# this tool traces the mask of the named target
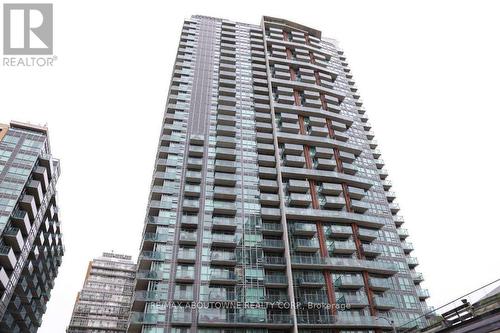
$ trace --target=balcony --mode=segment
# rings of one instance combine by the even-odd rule
[[[399,212],[400,208],[399,204],[392,202],[390,204],[389,202],[389,207],[391,211],[392,214],[397,214]]]
[[[236,162],[224,160],[216,160],[215,163],[215,170],[216,172],[220,172],[235,173],[237,165]]]
[[[376,294],[373,298],[374,303],[374,307],[381,310],[389,310],[397,307],[397,302],[391,298],[382,296],[378,296]]]
[[[235,200],[237,195],[237,189],[233,187],[227,187],[215,186],[214,189],[214,198],[216,199],[231,200]]]
[[[401,244],[403,249],[406,254],[408,254],[414,250],[413,244],[411,243],[406,242],[402,242]]]
[[[354,242],[352,241],[333,241],[329,247],[329,251],[332,255],[339,254],[351,254],[355,252],[356,250],[356,246]]]
[[[233,290],[224,288],[210,288],[208,294],[209,295],[202,295],[210,302],[220,302],[237,301],[238,299],[236,294]]]
[[[282,252],[284,249],[284,244],[283,240],[277,239],[263,239],[261,242],[262,249],[264,249],[266,251],[273,251]]]
[[[344,207],[345,205],[345,200],[343,197],[325,196],[319,200],[320,206],[325,209],[340,209]]]
[[[188,302],[193,300],[193,294],[192,290],[186,290],[176,289],[173,296],[173,300],[180,302]]]
[[[296,279],[298,286],[306,288],[321,288],[326,285],[325,284],[325,280],[322,274],[319,273],[315,274],[309,273],[305,273]]]
[[[234,137],[236,133],[236,128],[233,126],[217,125],[216,129],[217,135],[227,136],[230,137]]]
[[[300,293],[296,296],[297,302],[299,302],[303,304],[307,304],[311,303],[312,304],[329,304],[328,297],[326,293],[326,292],[322,293],[315,294],[315,293],[310,294],[304,293]]]
[[[31,229],[31,225],[28,214],[24,211],[19,210],[15,210],[12,214],[11,218],[12,220],[12,224],[16,227],[20,229],[22,233],[26,236],[30,230]]]
[[[293,242],[295,251],[302,252],[317,252],[319,249],[319,244],[317,240],[318,239],[293,239]]]
[[[9,227],[5,229],[4,228],[3,236],[4,234],[4,239],[6,244],[12,247],[12,249],[16,252],[20,252],[22,249],[24,245],[24,240],[20,229],[15,227]]]
[[[338,238],[342,239],[349,238],[353,233],[352,227],[348,226],[335,225],[331,225],[326,231],[326,236],[330,238]]]
[[[175,276],[175,280],[179,282],[193,282],[195,278],[194,267],[195,266],[178,266]],[[184,268],[189,268],[187,269]]]
[[[214,179],[214,183],[215,185],[226,186],[232,186],[234,187],[236,185],[237,177],[236,175],[228,173],[224,173],[216,172],[215,175]]]
[[[233,248],[237,246],[238,240],[236,235],[226,234],[212,234],[212,246],[220,247],[224,247]]]
[[[262,223],[262,227],[261,228],[262,234],[267,235],[281,235],[283,232],[282,225],[279,223]]]
[[[232,327],[246,327],[250,328],[267,327],[279,328],[288,328],[292,326],[292,319],[290,315],[286,314],[271,314],[260,316],[254,316],[242,314],[226,313],[224,309],[217,313],[208,309],[200,309],[198,316],[198,323],[210,327],[210,326],[217,327],[225,326]]]
[[[284,162],[285,165],[291,167],[300,167],[298,168],[304,167],[305,163],[305,159],[304,156],[298,156],[290,155],[286,155]]]
[[[188,182],[196,183],[200,183],[201,181],[201,172],[195,171],[186,171],[185,176],[185,180]]]
[[[339,184],[327,183],[323,183],[319,188],[319,192],[324,195],[329,195],[338,196],[342,191],[343,190],[341,185]]]
[[[213,203],[213,213],[216,214],[230,215],[233,216],[236,214],[237,210],[236,203],[234,202],[224,201],[220,201],[214,200]]]
[[[425,280],[424,279],[423,274],[419,272],[411,272],[411,276],[414,282],[418,284],[419,283],[420,283]]]
[[[175,308],[172,310],[171,321],[174,324],[180,325],[182,324],[187,325],[191,325],[193,318],[192,313],[190,308],[184,308],[180,307],[182,308]],[[192,300],[192,294],[190,299]]]
[[[413,257],[406,257],[406,260],[408,264],[409,268],[415,268],[419,263],[417,258]]]
[[[392,276],[398,272],[397,266],[392,263],[388,262],[364,260],[349,258],[322,258],[315,256],[309,256],[293,255],[291,259],[293,268],[304,269],[315,269],[324,270],[325,268],[343,271],[361,271],[365,270],[371,273]]]
[[[369,284],[371,289],[375,291],[384,291],[388,290],[392,288],[389,280],[387,279],[370,277],[369,280]]]
[[[301,193],[306,193],[309,189],[309,182],[305,180],[300,180],[290,179],[287,187],[288,191],[292,192]]]
[[[6,269],[11,271],[14,267],[17,261],[17,259],[12,248],[10,246],[0,245],[0,265]]]
[[[148,232],[144,233],[144,238],[143,238],[145,242],[167,242],[167,239],[168,241],[170,235],[166,233],[159,233],[151,232]]]
[[[266,274],[264,278],[264,285],[268,288],[281,288],[285,287],[285,289],[288,285],[288,280],[286,275],[282,274]]]
[[[130,317],[130,322],[131,326],[136,325],[156,325],[156,324],[165,322],[165,315],[163,314],[150,313],[136,312],[131,312]]]
[[[236,256],[234,252],[214,251],[213,251],[210,258],[211,260],[211,264],[216,265],[230,266],[234,266],[236,263]]]
[[[165,252],[153,251],[142,251],[140,254],[139,259],[143,261],[164,261],[167,259],[166,254]]]
[[[273,180],[271,180],[259,179],[259,187],[260,191],[265,192],[273,193],[277,193],[278,191],[278,186],[277,181]]]
[[[288,206],[307,207],[311,204],[311,198],[310,194],[294,193],[290,193],[290,194],[287,200],[287,204]]]
[[[239,279],[239,278],[233,271],[225,270],[212,270],[210,274],[210,283],[213,284],[232,285],[237,283]]]
[[[370,204],[359,200],[356,200],[352,199],[351,202],[351,206],[355,213],[363,213],[367,211],[370,207]]]
[[[264,268],[275,269],[280,269],[285,267],[286,263],[285,258],[282,256],[264,256],[262,259],[262,263],[264,267]]]
[[[152,270],[154,271],[146,270],[141,270],[137,272],[136,276],[137,280],[161,280],[168,279],[169,277],[169,272],[158,271]]]
[[[33,221],[36,215],[37,211],[35,200],[33,196],[26,194],[22,196],[20,202],[19,200],[19,205],[21,209],[25,211],[29,216],[30,220]]]
[[[345,275],[337,278],[334,283],[335,287],[341,289],[352,289],[357,290],[364,286],[364,282],[362,277],[359,276]]]
[[[204,152],[204,147],[202,146],[196,146],[190,145],[188,149],[188,156],[193,157],[202,157]]]
[[[302,223],[296,222],[292,224],[291,229],[291,230],[294,235],[298,235],[309,236],[311,237],[315,235],[317,231],[316,225],[311,223]]]
[[[183,215],[181,218],[181,226],[193,228],[191,227],[197,227],[198,223],[198,216],[196,215]]]
[[[368,306],[369,304],[368,299],[366,296],[362,295],[346,295],[348,294],[338,297],[337,300],[337,304],[343,304],[347,305],[351,308],[364,308]]]
[[[193,185],[188,184],[184,185],[184,195],[186,196],[195,197],[199,197],[200,195],[200,186],[198,185]]]
[[[167,292],[166,292],[143,290],[144,291],[135,291],[134,296],[134,300],[143,302],[150,301],[158,301],[165,300],[165,302],[168,298],[168,296]]]
[[[362,199],[365,197],[367,192],[365,190],[350,186],[348,189],[349,195],[351,199],[361,200]]]
[[[403,240],[407,238],[408,236],[409,238],[409,233],[407,229],[402,228],[398,228],[397,231],[398,234],[400,239]]]
[[[368,241],[372,241],[378,238],[378,231],[376,230],[367,229],[363,228],[359,228],[358,231],[359,234],[358,235],[361,240]]]
[[[314,167],[319,170],[327,170],[331,171],[335,170],[336,166],[336,164],[335,160],[319,158],[314,161]]]
[[[180,249],[177,254],[177,260],[178,262],[187,263],[192,263],[196,261],[196,250],[194,249]]]
[[[393,202],[391,201],[395,200],[396,196],[395,192],[391,191],[388,191],[384,194],[386,194],[386,199],[387,197],[388,202]]]
[[[236,230],[237,226],[237,222],[234,218],[226,217],[213,217],[212,220],[212,229],[215,230],[223,230],[232,231]]]
[[[430,297],[430,294],[428,290],[426,289],[417,289],[417,296],[418,296],[420,300],[424,300]]]
[[[396,226],[399,227],[404,223],[404,219],[403,216],[395,215],[393,215],[393,220]]]
[[[383,248],[381,245],[377,244],[362,244],[363,253],[367,256],[370,257],[375,257],[381,255],[383,252]]]
[[[195,199],[184,199],[183,202],[183,206],[182,204],[183,211],[188,212],[198,212],[199,208],[199,200]]]
[[[235,161],[236,157],[236,150],[228,148],[216,147],[216,159],[219,160]]]
[[[279,196],[278,194],[261,193],[259,198],[260,202],[262,205],[273,206],[279,206],[280,203]]]
[[[261,215],[262,219],[271,220],[280,220],[281,218],[281,210],[278,208],[271,208],[261,207]]]
[[[195,232],[189,232],[181,231],[179,237],[179,244],[186,245],[195,245],[197,242],[197,233]]]

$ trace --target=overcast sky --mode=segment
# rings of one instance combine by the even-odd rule
[[[263,14],[282,17],[322,30],[324,35],[338,39],[345,51],[381,150],[411,236],[420,264],[417,269],[425,274],[425,285],[431,292],[430,304],[438,306],[500,276],[498,253],[499,220],[497,211],[500,185],[498,148],[500,60],[498,6],[480,1],[417,1],[413,2],[391,1],[198,1],[59,1],[54,1],[56,62],[53,68],[0,68],[0,123],[15,120],[49,124],[53,155],[61,159],[62,173],[58,188],[66,253],[39,333],[62,333],[69,322],[75,297],[82,285],[88,261],[102,252],[112,250],[137,257],[156,150],[172,67],[183,19],[195,13],[258,24]]]

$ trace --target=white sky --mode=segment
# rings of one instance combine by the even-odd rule
[[[322,30],[324,35],[338,39],[343,46],[365,105],[406,221],[420,264],[417,269],[425,274],[425,285],[431,293],[430,305],[440,305],[500,276],[498,257],[498,189],[500,185],[498,147],[499,106],[497,97],[500,76],[499,9],[493,2],[429,1],[402,2],[398,1],[218,1],[54,1],[55,28],[55,53],[58,57],[55,67],[46,69],[0,67],[0,122],[15,120],[49,124],[53,155],[62,159],[62,173],[58,187],[66,254],[39,333],[63,332],[69,321],[75,296],[82,285],[88,261],[102,252],[114,250],[137,257],[156,150],[172,67],[183,19],[195,13],[258,24],[263,14],[286,18]]]

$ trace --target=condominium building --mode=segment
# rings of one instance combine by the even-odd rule
[[[260,26],[201,16],[194,16],[184,22],[174,66],[165,114],[162,125],[141,244],[129,332],[156,333],[274,333],[379,332],[421,317],[429,293],[420,287],[423,277],[416,271],[417,259],[411,256],[413,245],[405,240],[408,236],[386,169],[344,53],[335,40],[323,37],[320,31],[283,19],[263,17]]]
[[[57,204],[56,185],[60,172],[59,161],[52,158],[47,128],[18,122],[11,122],[10,125],[0,125],[0,301],[0,332],[36,332],[42,321],[58,271],[64,251],[60,226],[60,218]]]
[[[101,257],[95,259],[89,262],[84,284],[82,290],[78,294],[75,303],[73,312],[67,333],[111,333],[126,332],[129,313],[132,297],[135,273],[135,263],[131,261],[131,256],[112,253],[103,253]]]

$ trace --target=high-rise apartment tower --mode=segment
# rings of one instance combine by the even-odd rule
[[[131,261],[131,256],[112,253],[103,253],[101,257],[95,259],[89,263],[82,291],[78,293],[69,327],[68,326],[67,333],[113,333],[126,332],[133,289],[135,273],[135,264]]]
[[[323,37],[320,31],[283,19],[264,17],[260,26],[201,16],[194,16],[184,22],[173,72],[159,143],[141,246],[129,332],[156,333],[188,333],[377,332],[392,329],[391,320],[397,326],[419,317],[426,308],[427,290],[419,288],[423,276],[414,270],[418,263],[410,254],[413,248],[407,237],[387,172],[344,54],[335,40]]]
[[[10,125],[0,125],[0,308],[0,332],[36,332],[40,326],[61,261],[64,252],[55,187],[60,173],[59,160],[52,159],[47,128],[18,122],[11,122]]]

